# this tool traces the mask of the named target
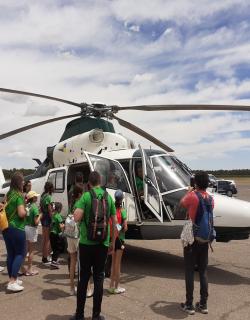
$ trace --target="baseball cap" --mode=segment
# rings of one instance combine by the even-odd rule
[[[122,190],[118,189],[115,193],[114,197],[115,195],[115,199],[123,199],[124,198]]]
[[[28,191],[27,198],[27,199],[31,199],[31,198],[40,196],[40,194],[39,194],[34,191],[30,191],[29,193]]]

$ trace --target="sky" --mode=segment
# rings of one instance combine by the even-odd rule
[[[0,87],[15,89],[50,95],[78,102],[100,103],[124,106],[146,104],[250,104],[250,2],[242,0],[195,0],[191,1],[147,0],[42,0],[0,0]],[[135,124],[164,142],[175,150],[175,155],[193,169],[228,169],[249,168],[250,158],[250,113],[246,112],[182,111],[149,112],[123,111],[117,116]],[[5,168],[32,168],[36,165],[32,158],[45,159],[47,146],[55,145],[59,140],[68,121],[66,120],[34,129],[0,141],[0,167]],[[0,133],[4,133],[22,126],[50,118],[79,112],[78,108],[55,102],[4,93],[0,93]],[[134,133],[123,128],[113,121],[116,131],[123,134],[146,147],[154,146]]]

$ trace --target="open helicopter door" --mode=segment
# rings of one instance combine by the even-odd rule
[[[160,222],[163,222],[163,215],[160,191],[158,190],[158,186],[154,171],[149,158],[139,144],[139,148],[141,153],[142,162],[143,174],[144,200],[144,203],[157,218]]]
[[[110,195],[114,198],[115,191],[119,189],[123,191],[124,195],[124,206],[127,212],[127,219],[129,222],[138,221],[136,210],[136,206],[134,198],[130,184],[124,169],[118,161],[94,154],[89,153],[84,151],[84,153],[89,163],[90,169],[92,171],[98,171],[101,176],[101,185],[106,188]]]

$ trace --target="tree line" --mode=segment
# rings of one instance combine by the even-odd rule
[[[212,174],[217,177],[224,177],[222,176],[231,177],[249,177],[250,175],[250,169],[239,169],[225,170],[219,169],[221,170],[206,170],[207,172]],[[194,170],[194,172],[197,172],[201,170],[199,170]]]
[[[22,168],[20,169],[14,168],[12,169],[3,169],[3,173],[5,178],[5,180],[10,180],[13,175],[16,171],[21,172],[22,172],[24,176],[30,175],[31,174],[35,172],[35,170],[33,169],[26,169]]]

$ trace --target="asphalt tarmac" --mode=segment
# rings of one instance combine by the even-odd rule
[[[107,320],[172,319],[183,319],[190,317],[194,319],[237,320],[250,320],[250,239],[241,241],[232,241],[228,243],[214,243],[214,252],[209,252],[210,257],[208,270],[209,284],[209,299],[208,303],[209,315],[204,315],[197,313],[192,317],[180,310],[179,304],[185,300],[185,291],[183,265],[182,248],[179,240],[140,241],[136,240],[127,241],[126,249],[122,269],[122,286],[127,289],[124,295],[110,295],[104,290],[103,306],[102,310]],[[0,320],[67,320],[75,312],[76,297],[69,296],[69,281],[67,271],[66,255],[61,257],[61,265],[59,270],[53,270],[41,264],[41,257],[40,250],[36,250],[34,263],[40,274],[32,277],[21,277],[24,282],[25,290],[20,293],[10,294],[6,292],[7,277],[6,270],[0,274]],[[5,265],[5,250],[3,241],[0,236],[0,265]],[[86,319],[90,320],[92,304],[92,298],[87,300]],[[199,300],[199,287],[198,274],[196,274],[195,285],[195,300]],[[249,186],[244,191],[244,197],[249,195]],[[109,280],[105,279],[105,289],[109,288]]]

